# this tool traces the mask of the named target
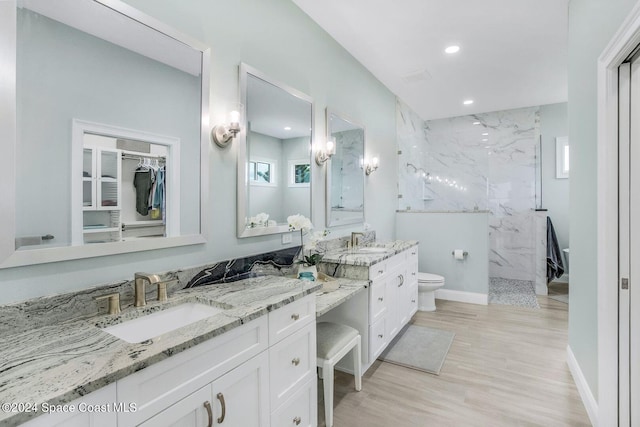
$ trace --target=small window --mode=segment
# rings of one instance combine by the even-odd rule
[[[568,137],[556,137],[556,178],[561,179],[569,178],[570,160],[569,156],[570,152]]]
[[[288,162],[288,166],[289,171],[288,176],[288,183],[289,187],[309,187],[311,179],[311,166],[309,161],[305,159],[299,160],[291,160]]]
[[[275,166],[275,162],[267,160],[256,160],[254,161],[250,161],[248,170],[249,180],[252,185],[269,185],[276,186]]]

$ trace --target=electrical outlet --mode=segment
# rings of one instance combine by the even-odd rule
[[[286,234],[282,234],[282,244],[288,244],[292,243],[292,234],[290,233],[284,233]]]

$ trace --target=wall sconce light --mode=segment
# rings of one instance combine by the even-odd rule
[[[321,166],[335,154],[336,150],[336,145],[334,140],[330,138],[327,140],[326,145],[324,150],[320,149],[317,150],[315,158],[317,165]]]
[[[365,172],[367,176],[378,169],[379,165],[379,161],[378,157],[373,157],[371,162],[365,160]]]
[[[237,108],[229,113],[229,125],[223,124],[214,126],[211,132],[211,138],[213,142],[221,148],[225,148],[240,131],[240,120],[242,108],[242,104],[238,104]]]

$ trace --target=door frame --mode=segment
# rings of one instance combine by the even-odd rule
[[[619,259],[618,240],[619,212],[618,189],[618,130],[618,68],[640,43],[640,2],[633,9],[599,57],[597,67],[598,96],[597,193],[597,239],[598,249],[597,253],[598,331],[598,397],[597,412],[598,426],[611,426],[618,425],[618,342],[618,266]]]

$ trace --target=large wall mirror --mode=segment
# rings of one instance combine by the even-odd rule
[[[246,110],[246,124],[238,142],[238,201],[237,236],[242,237],[288,232],[287,217],[296,213],[311,218],[311,153],[313,129],[313,103],[310,97],[294,89],[270,79],[261,72],[241,63],[240,70],[241,97]]]
[[[13,41],[15,69],[14,92],[2,92],[3,102],[12,97],[15,138],[1,141],[3,153],[8,152],[15,158],[14,201],[15,216],[13,232],[2,234],[3,253],[10,255],[0,261],[0,268],[201,243],[205,242],[201,224],[206,170],[204,166],[208,145],[209,49],[122,2],[111,0],[21,0],[13,3],[10,16],[3,16],[2,41]]]
[[[365,136],[365,128],[343,115],[327,109],[326,113],[327,131],[327,139],[334,141],[335,153],[328,162],[326,180],[326,205],[327,209],[326,216],[327,226],[335,226],[347,224],[364,223],[364,174],[363,167]]]

